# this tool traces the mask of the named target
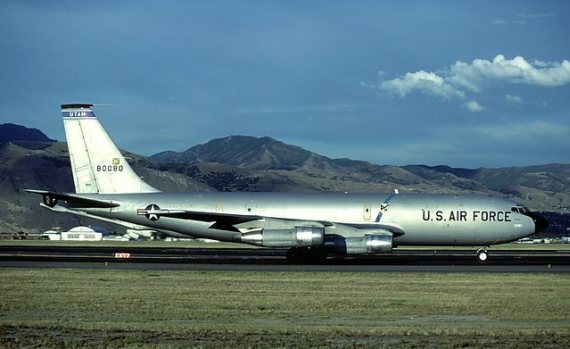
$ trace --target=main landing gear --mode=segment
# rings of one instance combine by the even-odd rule
[[[489,254],[486,248],[479,248],[476,253],[477,257],[480,262],[486,262],[489,256]]]

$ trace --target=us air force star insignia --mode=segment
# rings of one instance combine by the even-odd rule
[[[145,215],[145,217],[151,221],[157,221],[160,217],[159,218],[160,207],[155,204],[151,204],[145,207],[145,209],[141,209],[137,210],[137,214],[140,215]]]

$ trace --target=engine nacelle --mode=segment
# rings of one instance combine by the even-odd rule
[[[319,246],[323,244],[324,236],[324,228],[307,226],[309,227],[300,226],[292,229],[273,229],[269,230],[265,229],[242,234],[242,242],[254,245],[269,247],[302,247]]]
[[[364,235],[360,237],[351,237],[333,236],[325,241],[324,245],[335,253],[340,254],[369,254],[388,253],[392,251],[393,243],[392,239],[393,237],[391,233],[382,233],[380,234],[374,234]]]

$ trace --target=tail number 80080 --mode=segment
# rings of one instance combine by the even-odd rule
[[[98,172],[122,172],[124,168],[123,165],[97,165],[96,170]]]

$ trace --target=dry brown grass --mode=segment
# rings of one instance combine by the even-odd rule
[[[172,347],[333,347],[337,348],[400,347],[570,347],[570,276],[563,274],[438,274],[420,273],[406,274],[271,272],[219,272],[86,270],[64,269],[0,269],[1,284],[0,289],[0,347],[87,347],[98,348],[131,347],[163,348]]]

